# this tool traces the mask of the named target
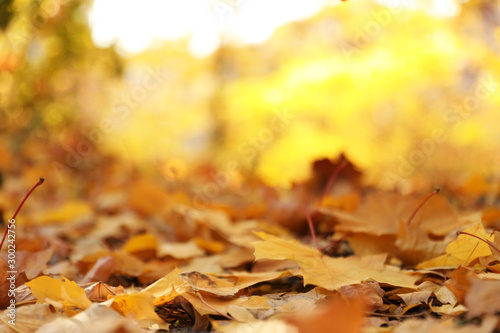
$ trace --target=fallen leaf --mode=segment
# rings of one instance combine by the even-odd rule
[[[195,237],[193,240],[198,247],[210,253],[216,254],[224,252],[226,248],[226,244],[223,242],[212,240],[207,240],[200,237]]]
[[[137,180],[130,185],[129,190],[129,200],[128,204],[136,211],[142,215],[146,216],[162,212],[168,201],[168,196],[163,188],[161,188],[158,184],[145,180]]]
[[[124,288],[120,286],[118,287],[113,287],[101,282],[95,282],[88,285],[84,284],[80,284],[80,287],[84,288],[86,294],[89,299],[94,302],[103,302],[119,294],[124,293]]]
[[[456,296],[449,288],[445,286],[441,286],[438,290],[434,292],[435,295],[438,300],[443,304],[450,304],[453,308],[458,302],[458,300]]]
[[[186,259],[195,257],[199,257],[204,255],[204,251],[198,247],[197,243],[193,241],[181,243],[170,242],[168,243],[163,243],[158,246],[158,250],[157,254],[159,258],[163,257],[168,255],[174,258],[181,259]]]
[[[169,273],[169,274],[153,283],[143,290],[143,292],[147,292],[157,298],[164,296],[167,296],[174,291],[177,292],[176,296],[188,291],[192,288],[184,282],[179,276],[181,272],[177,267]],[[154,303],[161,306],[161,303],[157,304],[156,302]]]
[[[141,274],[144,265],[142,261],[132,255],[122,252],[117,251],[115,252],[103,251],[99,251],[91,255],[88,255],[79,260],[78,264],[82,269],[82,271],[87,272],[91,269],[100,258],[107,257],[113,257],[117,263],[116,272],[119,274],[130,276],[137,276]]]
[[[415,283],[418,278],[396,268],[384,265],[386,255],[370,256],[360,258],[352,256],[345,258],[333,258],[322,255],[318,250],[302,244],[295,240],[286,240],[270,235],[262,233],[256,233],[263,241],[252,242],[255,248],[255,255],[256,259],[273,259],[278,260],[289,259],[298,263],[302,270],[304,278],[304,285],[311,284],[322,287],[329,290],[336,290],[345,285],[354,284],[358,284],[364,281],[371,279],[381,283],[386,283],[392,285],[417,289]]]
[[[319,210],[324,214],[331,215],[339,219],[339,223],[336,227],[336,231],[345,232],[362,233],[380,236],[381,235],[393,235],[398,233],[400,221],[407,221],[417,207],[421,203],[421,199],[409,196],[405,196],[395,193],[373,193],[366,196],[365,201],[356,212],[352,213],[324,208]],[[463,226],[469,219],[468,217],[459,217],[457,213],[452,209],[445,197],[441,196],[435,196],[423,206],[413,220],[412,224],[419,226],[426,232],[430,234],[439,235],[443,236]]]
[[[430,260],[421,263],[417,265],[417,269],[425,269],[437,267],[456,267],[460,265],[466,266],[473,262],[476,258],[489,256],[492,254],[488,245],[481,241],[468,235],[460,234],[456,240],[447,245],[445,254]],[[486,233],[481,222],[478,222],[464,231],[490,241],[494,242],[494,236]]]
[[[362,299],[367,307],[373,309],[377,309],[383,305],[384,290],[379,286],[378,282],[366,282],[359,284],[342,286],[339,290],[339,293],[344,297],[348,299]]]
[[[35,332],[46,323],[57,318],[57,314],[52,311],[49,304],[29,304],[22,306],[16,306],[15,315],[15,326],[7,322],[12,319],[8,316],[9,310],[3,311],[0,316],[0,321],[4,323],[6,327],[0,326],[0,332],[23,332],[21,333]]]
[[[92,268],[86,274],[80,281],[80,283],[95,282],[101,281],[102,282],[107,282],[118,266],[118,262],[114,257],[110,256],[106,256],[98,259]]]
[[[314,333],[318,332],[345,333],[359,333],[364,325],[365,317],[365,303],[360,299],[346,301],[338,296],[327,303],[314,309],[314,311],[303,311],[288,318],[287,320],[298,328],[300,333]]]
[[[297,327],[282,320],[272,319],[274,320],[260,321],[249,323],[241,323],[233,321],[229,323],[226,321],[214,327],[218,331],[228,333],[236,332],[253,333],[285,333],[283,332],[292,333],[300,333]]]
[[[151,320],[157,322],[162,323],[162,321],[158,316],[154,310],[155,308],[153,303],[155,298],[150,293],[144,292],[139,292],[137,293],[114,296],[111,308],[126,317],[130,317],[139,320]]]
[[[137,235],[128,240],[124,245],[122,249],[125,253],[131,254],[144,251],[156,251],[157,246],[158,242],[155,236],[151,234],[145,234]]]
[[[464,300],[465,305],[469,310],[466,317],[470,318],[487,314],[494,314],[500,312],[500,280],[481,280],[472,278],[470,281],[470,288],[465,295]]]
[[[86,310],[81,312],[70,318],[59,317],[57,319],[42,326],[37,332],[46,333],[71,332],[89,332],[110,333],[114,333],[118,332],[123,333],[144,333],[146,330],[141,329],[137,323],[131,318],[124,318],[114,310],[101,303],[102,304],[94,304]],[[168,327],[162,323],[153,323],[159,328],[167,329]]]
[[[443,253],[451,239],[446,239],[438,241],[431,239],[426,231],[423,230],[420,226],[413,224],[408,225],[406,222],[400,221],[399,228],[395,245],[397,250],[395,251],[398,258],[402,260],[404,265],[412,266],[435,257]]]
[[[84,290],[81,288],[74,282],[67,279],[63,276],[59,279],[55,279],[47,276],[42,276],[26,283],[34,297],[40,302],[43,302],[48,300],[52,300],[61,304],[64,312],[75,309],[87,309],[92,303],[87,297]]]
[[[452,320],[441,321],[429,318],[424,320],[410,319],[405,321],[394,330],[394,333],[413,333],[417,332],[434,333],[491,333],[495,327],[497,321],[486,321],[481,324],[481,326],[471,325],[473,324],[463,325],[454,324]]]
[[[292,275],[288,272],[274,272],[252,273],[243,272],[231,274],[205,274],[195,271],[190,272],[184,272],[179,274],[179,277],[195,290],[201,290],[220,296],[232,296],[241,290],[248,287],[261,282],[272,280]]]
[[[261,310],[270,309],[271,307],[268,302],[266,297],[258,296],[251,296],[249,297],[245,296],[229,298],[225,297],[219,297],[215,295],[207,293],[202,293],[203,301],[196,295],[191,293],[184,293],[182,296],[202,315],[215,315],[226,314],[230,312],[230,308],[233,311],[239,311],[235,308],[241,309],[242,308],[250,310]]]
[[[446,287],[452,291],[457,298],[459,303],[463,303],[465,295],[469,292],[470,286],[470,280],[478,276],[473,272],[473,271],[464,267],[459,267],[452,272],[449,276],[450,277],[446,282]]]
[[[403,294],[398,294],[398,296],[400,296],[404,302],[406,306],[412,306],[418,304],[427,304],[428,300],[432,293],[429,291],[418,291],[420,292],[415,292]]]
[[[68,201],[61,206],[57,208],[38,214],[34,217],[34,221],[42,224],[57,223],[61,223],[76,222],[88,219],[92,216],[93,212],[92,208],[87,202],[83,201]]]

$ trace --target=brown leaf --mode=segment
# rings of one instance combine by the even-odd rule
[[[412,266],[440,255],[445,251],[447,244],[452,240],[449,238],[444,240],[438,241],[431,239],[427,233],[421,227],[414,224],[408,225],[406,222],[400,221],[399,230],[397,237],[396,243],[395,243],[397,250],[395,251],[398,258],[402,260],[405,265]]]
[[[469,310],[466,316],[470,318],[487,314],[494,314],[500,312],[500,280],[481,280],[473,277],[470,281],[470,287],[464,297],[464,302]]]
[[[333,216],[339,219],[339,224],[335,229],[344,232],[365,233],[379,236],[382,235],[392,235],[398,233],[400,221],[407,221],[417,206],[421,203],[421,199],[408,196],[404,196],[394,193],[375,193],[367,195],[364,202],[355,213],[349,213],[337,210],[333,210],[324,208],[320,210],[324,214]],[[464,225],[467,219],[460,218],[454,210],[453,210],[444,196],[435,196],[424,205],[412,221],[412,224],[420,226],[425,232],[435,235],[446,235]]]
[[[115,258],[111,256],[106,256],[98,259],[94,265],[91,270],[89,270],[85,276],[79,281],[80,283],[95,282],[107,282],[113,273],[114,274],[119,264]]]
[[[384,290],[379,286],[378,282],[366,282],[359,284],[342,286],[339,290],[340,294],[348,299],[362,299],[365,304],[367,308],[376,309],[383,305]]]

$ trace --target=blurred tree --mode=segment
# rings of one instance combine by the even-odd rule
[[[5,23],[5,29],[0,34],[0,132],[13,138],[14,148],[28,139],[33,138],[50,141],[50,139],[62,135],[73,127],[76,121],[89,119],[89,109],[95,106],[92,99],[88,99],[90,90],[102,91],[101,98],[105,98],[106,82],[122,74],[122,61],[113,48],[99,49],[91,41],[89,26],[86,21],[86,2],[78,0],[56,1],[44,0],[34,1],[18,0],[1,5],[2,12],[0,15]]]
[[[11,7],[13,0],[5,0],[0,2],[0,29],[3,30],[7,27],[9,23],[12,16],[12,12]]]

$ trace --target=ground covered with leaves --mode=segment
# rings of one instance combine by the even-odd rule
[[[252,177],[233,179],[209,166],[198,167],[189,177],[177,178],[173,169],[169,179],[133,168],[125,169],[119,160],[103,157],[78,176],[68,174],[65,182],[48,178],[34,193],[16,219],[15,239],[5,242],[1,255],[1,332],[136,332],[168,330],[174,332],[440,332],[500,332],[497,315],[500,311],[500,205],[497,185],[475,178],[441,184],[441,193],[419,191],[404,194],[394,191],[381,191],[363,184],[362,173],[342,157],[337,160],[320,160],[311,165],[311,178],[286,190],[273,188]],[[23,196],[41,175],[54,174],[54,164],[45,167],[29,166],[3,180],[1,199],[5,227]],[[12,311],[10,290],[13,280],[15,285],[15,325],[10,324]],[[8,244],[15,245],[15,270],[9,267]]]

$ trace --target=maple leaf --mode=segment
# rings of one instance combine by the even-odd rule
[[[334,258],[322,255],[317,249],[304,245],[295,240],[286,240],[261,232],[255,233],[264,241],[257,241],[252,243],[255,248],[255,259],[269,259],[280,260],[289,259],[298,263],[302,270],[305,285],[310,284],[319,286],[329,290],[336,290],[345,285],[360,283],[370,279],[396,286],[406,287],[416,289],[415,283],[418,278],[396,268],[384,265],[386,259],[386,255],[378,255],[361,258],[353,256],[345,258]]]
[[[424,269],[438,267],[456,267],[460,265],[466,266],[478,258],[488,256],[492,254],[488,244],[468,235],[461,234],[457,239],[446,246],[446,254],[440,256],[421,263],[417,265],[417,269]],[[481,222],[478,222],[464,231],[492,242],[494,241],[494,236],[486,233]]]
[[[375,193],[367,195],[364,204],[361,205],[356,212],[351,213],[325,208],[319,209],[322,213],[335,216],[339,219],[339,225],[335,227],[337,231],[347,232],[362,233],[379,236],[382,235],[393,235],[398,233],[400,221],[406,221],[421,201],[420,199],[395,193]],[[412,223],[419,226],[428,233],[436,235],[445,235],[463,225],[468,219],[468,217],[460,218],[454,210],[449,205],[445,197],[437,196],[429,201],[423,206],[415,217]]]

